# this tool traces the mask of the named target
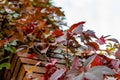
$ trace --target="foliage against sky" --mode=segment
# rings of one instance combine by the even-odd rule
[[[26,0],[10,0],[12,1],[7,1],[1,5],[0,6],[0,37],[0,43],[1,51],[6,51],[11,53],[15,53],[17,52],[23,54],[25,54],[25,57],[31,58],[40,59],[41,57],[45,59],[45,61],[50,63],[44,65],[46,69],[45,78],[45,80],[76,80],[98,80],[107,79],[107,77],[113,77],[117,79],[120,79],[120,47],[119,42],[118,40],[114,38],[110,38],[110,36],[109,35],[105,36],[103,35],[100,37],[97,36],[94,31],[87,29],[89,30],[84,30],[84,26],[85,22],[83,21],[76,23],[71,26],[67,30],[63,30],[59,27],[63,25],[64,25],[63,18],[64,20],[64,15],[60,8],[53,6],[51,2],[48,0],[30,0],[32,1]],[[57,68],[56,66],[57,60],[53,57],[57,57],[56,56],[65,60],[65,68]],[[29,69],[28,73],[32,73],[32,72],[35,67]],[[115,57],[115,59],[109,58],[111,55]],[[7,69],[6,65],[2,64],[2,67],[6,67]],[[102,49],[101,46],[106,46]],[[60,56],[61,53],[64,56]],[[1,55],[6,55],[6,53]]]

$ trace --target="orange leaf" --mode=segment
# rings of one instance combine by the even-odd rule
[[[27,72],[28,72],[28,74],[32,73],[36,66],[31,66],[33,67],[29,68]]]
[[[19,41],[24,42],[24,38],[25,40],[23,32],[19,31],[18,32],[16,35],[16,37]]]
[[[79,22],[75,24],[74,24],[70,27],[69,32],[71,32],[80,25],[84,24],[86,22],[81,21],[83,22]]]
[[[0,47],[4,45],[3,44],[7,41],[5,40],[0,40]]]
[[[61,30],[57,29],[53,31],[52,35],[56,36],[56,37],[64,35],[63,34],[63,32]]]

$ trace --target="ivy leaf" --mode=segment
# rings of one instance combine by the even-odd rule
[[[0,70],[2,70],[2,68],[6,67],[4,68],[8,69],[10,68],[10,63],[3,63],[1,64],[0,65]]]
[[[83,30],[83,24],[86,22],[79,22],[75,24],[74,24],[70,27],[68,31],[72,33],[73,34],[81,34]]]
[[[50,80],[57,80],[64,74],[66,70],[62,69],[58,69],[51,75]]]

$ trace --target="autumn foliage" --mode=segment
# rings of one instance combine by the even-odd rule
[[[46,80],[109,80],[109,78],[114,78],[115,80],[119,80],[120,78],[120,45],[118,40],[114,38],[111,38],[111,36],[103,36],[105,35],[100,36],[100,37],[96,35],[94,31],[90,30],[84,30],[84,26],[85,22],[83,21],[76,23],[71,26],[66,30],[62,30],[60,27],[65,23],[61,21],[64,19],[64,15],[60,8],[56,7],[55,6],[51,4],[49,0],[34,0],[28,1],[30,0],[23,1],[25,0],[20,0],[16,1],[12,0],[10,1],[6,2],[1,5],[0,6],[1,11],[0,12],[0,47],[3,53],[5,52],[14,53],[18,52],[24,54],[26,54],[28,58],[37,58],[38,60],[42,57],[45,58],[46,62],[48,62],[49,63],[45,65],[46,71],[44,78]],[[65,67],[58,68],[56,65],[57,61],[54,57],[56,53],[59,54],[63,54],[62,59],[64,58],[65,62]],[[32,73],[32,67],[28,72]],[[2,54],[2,58],[4,55],[7,56],[5,54]],[[56,56],[60,58],[61,56],[58,55]]]

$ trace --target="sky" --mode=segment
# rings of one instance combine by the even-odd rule
[[[95,30],[93,31],[100,37],[102,35],[111,35],[111,37],[116,38],[120,41],[120,28],[119,30],[120,24],[120,0],[53,0],[54,4],[55,5],[59,7],[62,7],[62,9],[64,12],[66,16],[66,21],[68,24],[68,26],[70,26],[75,23],[82,21],[84,21],[87,23],[84,26],[85,29]]]

